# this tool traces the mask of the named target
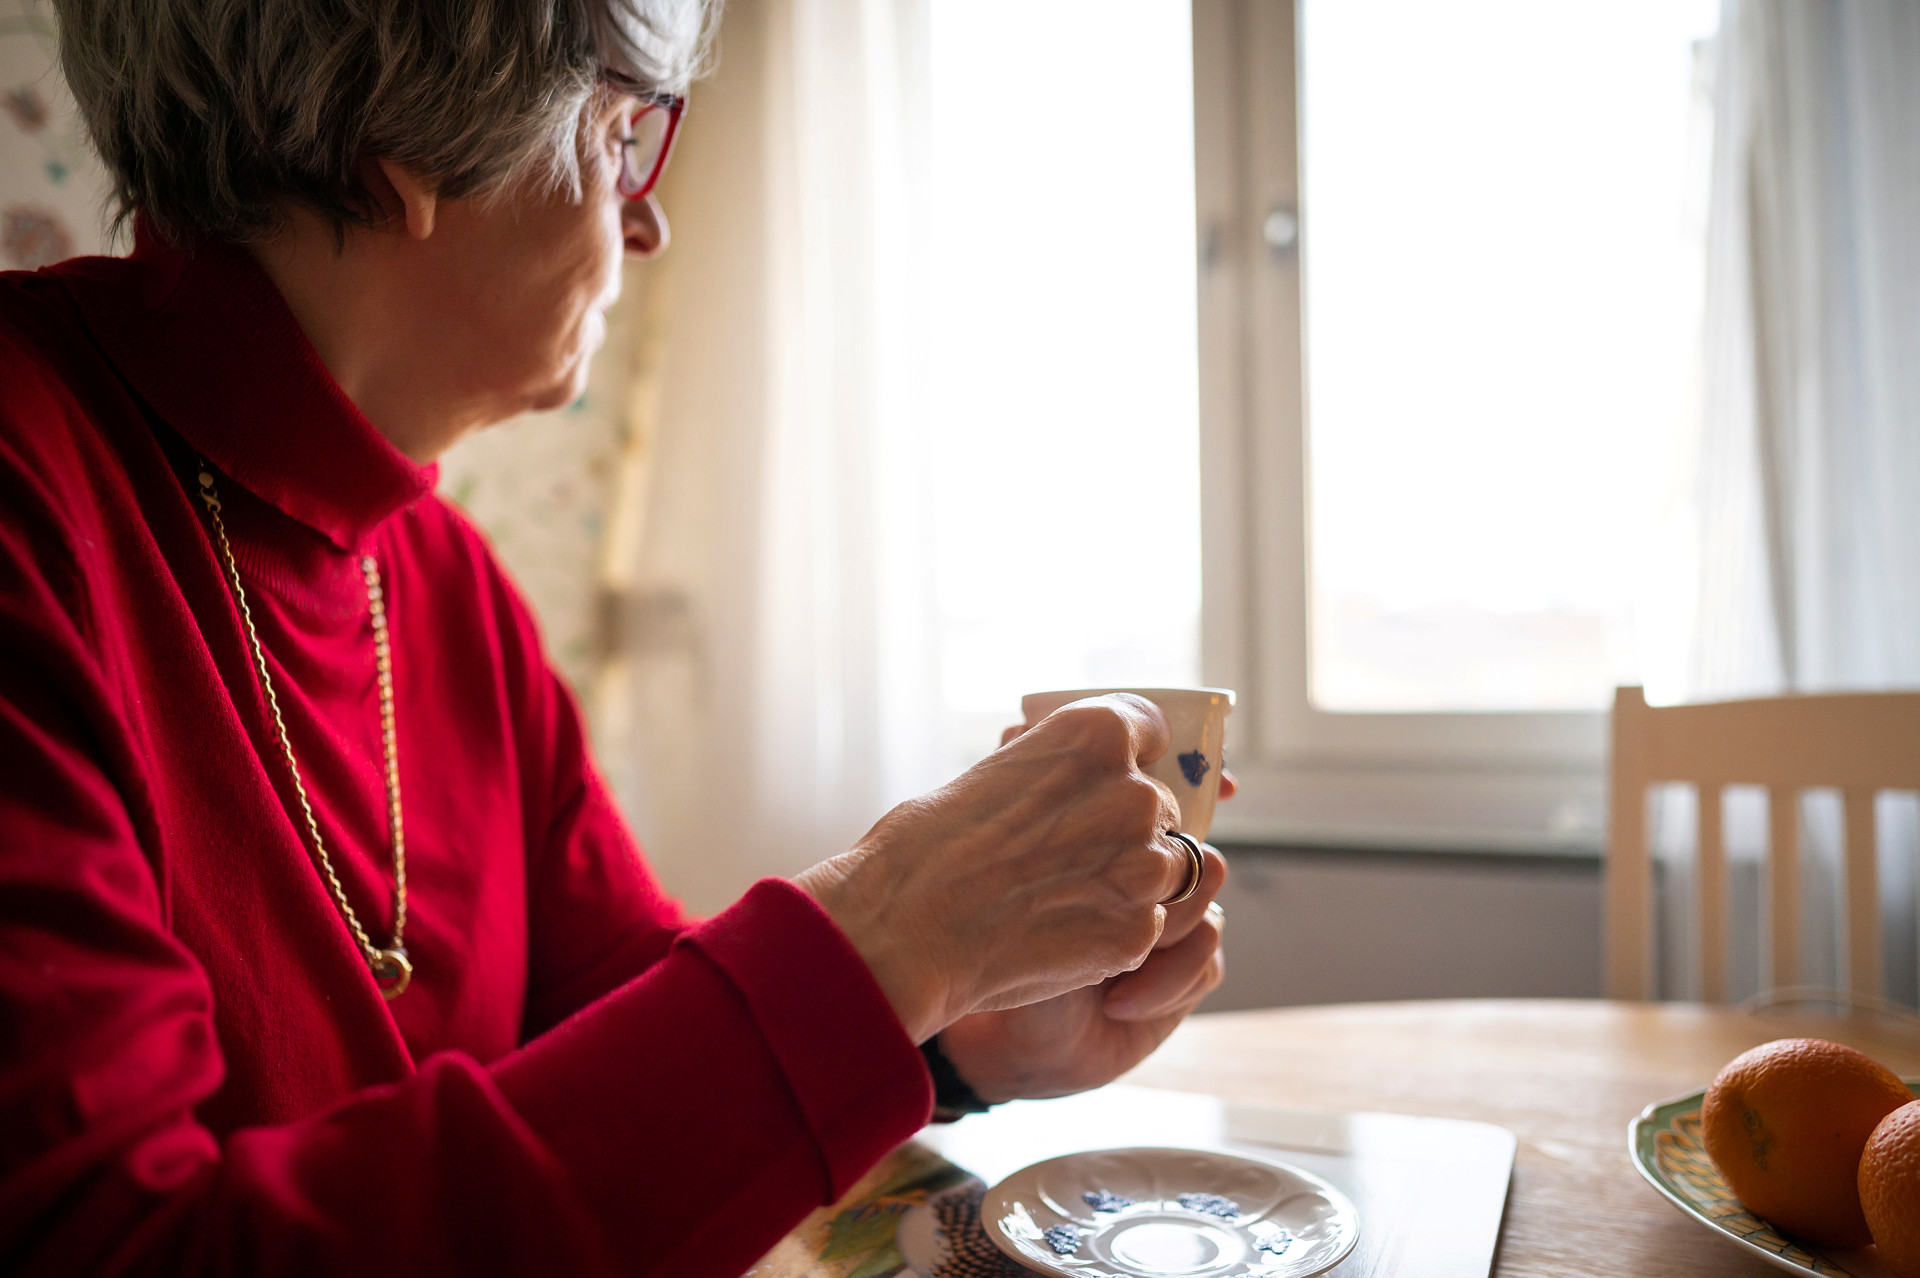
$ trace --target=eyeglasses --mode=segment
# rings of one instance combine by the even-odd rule
[[[629,200],[643,199],[653,190],[665,168],[674,144],[686,106],[686,98],[679,96],[662,96],[647,101],[627,122],[626,135],[622,137],[622,161],[617,190]]]

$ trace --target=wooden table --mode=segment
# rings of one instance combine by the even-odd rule
[[[1512,1130],[1520,1142],[1495,1273],[1504,1277],[1605,1275],[1778,1275],[1679,1213],[1638,1176],[1627,1157],[1626,1125],[1647,1104],[1704,1087],[1727,1059],[1775,1037],[1818,1036],[1853,1045],[1906,1077],[1920,1076],[1920,1028],[1889,1019],[1783,1013],[1748,1014],[1724,1007],[1565,1000],[1495,1000],[1363,1004],[1218,1014],[1194,1018],[1125,1081],[1212,1094],[1229,1100],[1317,1111],[1382,1111],[1488,1121]]]

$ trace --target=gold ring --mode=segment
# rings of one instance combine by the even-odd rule
[[[1199,889],[1204,873],[1204,860],[1199,843],[1187,834],[1176,831],[1166,831],[1167,836],[1179,842],[1187,852],[1190,860],[1190,870],[1186,881],[1179,893],[1159,903],[1165,907],[1183,902],[1192,897]]]

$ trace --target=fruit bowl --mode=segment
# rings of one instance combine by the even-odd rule
[[[1706,1153],[1701,1136],[1701,1111],[1705,1090],[1649,1106],[1629,1125],[1629,1152],[1636,1169],[1650,1184],[1685,1214],[1783,1270],[1849,1278],[1874,1278],[1882,1272],[1870,1252],[1815,1252],[1789,1240],[1747,1210],[1739,1202]],[[1920,1080],[1906,1079],[1909,1090],[1920,1097]]]

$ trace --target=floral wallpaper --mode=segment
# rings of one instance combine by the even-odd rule
[[[442,458],[440,491],[462,506],[482,528],[535,610],[551,658],[584,699],[600,655],[601,625],[598,565],[608,518],[631,366],[632,280],[609,319],[609,340],[593,363],[587,393],[566,409],[523,417],[470,436]]]
[[[0,0],[0,268],[31,269],[77,254],[106,252],[109,242],[104,208],[107,185],[105,174],[89,148],[76,111],[58,71],[55,31],[51,7],[45,0]]]
[[[598,619],[597,551],[604,528],[631,362],[631,304],[624,301],[610,318],[610,340],[593,368],[589,392],[567,410],[531,416],[479,434],[443,458],[441,490],[468,510],[486,531],[539,616],[550,652],[573,686],[584,690],[594,668]],[[106,213],[108,180],[89,144],[57,65],[57,40],[53,11],[47,0],[0,0],[0,269],[31,269],[75,255],[114,251]]]

